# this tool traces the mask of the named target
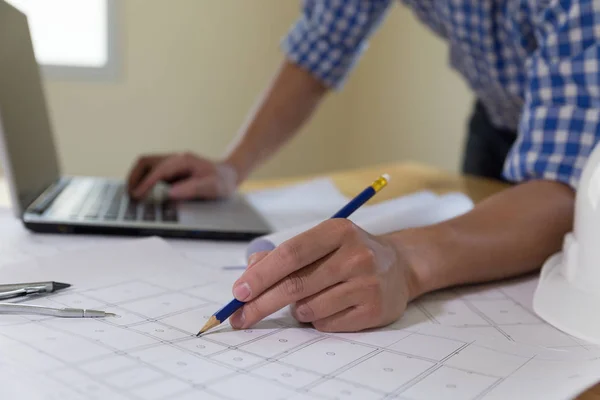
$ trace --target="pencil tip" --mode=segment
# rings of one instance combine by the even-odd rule
[[[203,333],[212,328],[220,324],[220,323],[215,316],[211,316],[205,324],[200,330],[196,336],[198,337]]]

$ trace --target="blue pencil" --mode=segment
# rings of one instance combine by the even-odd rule
[[[331,219],[340,218],[347,218],[370,199],[378,192],[388,184],[390,178],[388,174],[384,174],[376,180],[331,217]],[[196,336],[200,336],[201,334],[214,327],[219,325],[245,304],[245,303],[234,298],[234,299],[212,315]]]

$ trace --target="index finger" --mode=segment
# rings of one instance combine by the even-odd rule
[[[246,270],[233,286],[233,295],[237,300],[247,302],[257,297],[270,287],[294,272],[317,261],[338,249],[348,233],[354,230],[352,222],[345,219],[333,219],[321,223],[314,227],[284,242],[262,259],[251,269]]]
[[[131,171],[127,180],[127,184],[129,191],[133,191],[140,182],[144,176],[148,173],[151,167],[166,157],[163,155],[151,155],[149,156],[143,156],[138,159]]]
[[[190,166],[188,160],[180,157],[172,156],[174,157],[169,157],[156,164],[152,170],[145,176],[134,191],[133,193],[135,197],[140,198],[145,196],[149,190],[161,180],[168,180],[189,170]]]

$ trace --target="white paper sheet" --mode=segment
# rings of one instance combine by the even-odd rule
[[[97,235],[38,234],[28,231],[19,220],[15,218],[9,210],[0,208],[0,270],[5,266],[17,262],[27,261],[33,258],[41,258],[58,254],[62,252],[95,246],[99,244],[115,244],[130,240],[126,237]],[[223,242],[180,239],[169,239],[168,242],[184,256],[199,264],[216,268],[232,265],[238,266],[244,263],[247,243],[243,242]]]
[[[544,325],[504,295],[503,286],[463,289],[432,294],[412,304],[400,320],[390,326],[369,332],[338,334],[323,334],[293,320],[285,308],[251,329],[234,332],[227,323],[200,338],[193,336],[209,316],[231,298],[231,285],[239,274],[204,267],[185,258],[163,240],[150,238],[62,253],[45,259],[5,266],[1,274],[6,281],[24,281],[50,279],[72,283],[72,289],[31,302],[36,304],[104,309],[119,314],[119,318],[98,320],[66,319],[21,315],[0,315],[0,358],[19,365],[20,372],[26,369],[29,378],[36,375],[77,392],[73,397],[65,392],[61,399],[145,399],[166,398],[189,399],[316,399],[337,397],[367,399],[397,398],[404,399],[440,398],[459,399],[468,398],[491,399],[511,397],[558,399],[569,398],[600,378],[600,361],[598,351],[592,348],[574,352],[549,350],[538,346],[512,343],[502,335],[497,341],[488,332],[513,326],[524,328]],[[45,386],[30,378],[28,389],[47,400]]]
[[[349,219],[366,231],[376,235],[380,235],[408,228],[433,224],[449,219],[468,212],[473,206],[473,202],[465,195],[458,193],[453,193],[442,196],[437,196],[429,192],[419,192],[412,194],[373,205],[367,206],[361,210],[357,210]],[[246,253],[247,257],[258,251],[270,251],[285,241],[299,234],[312,228],[324,220],[320,219],[276,232],[253,240],[249,245]]]
[[[307,221],[327,219],[349,200],[337,188],[331,179],[325,178],[320,178],[293,185],[287,185],[282,187],[257,191],[248,194],[248,199],[251,204],[256,207],[259,211],[273,227],[277,231],[300,225]]]
[[[124,240],[120,238],[108,238],[78,235],[76,236],[67,235],[35,234],[29,231],[22,225],[21,221],[15,218],[9,209],[0,208],[0,268],[9,264],[29,260],[36,257],[44,257],[54,255],[64,251],[88,246],[92,246],[102,242],[114,242]]]

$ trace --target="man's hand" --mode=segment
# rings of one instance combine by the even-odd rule
[[[292,305],[293,316],[300,322],[311,323],[318,330],[332,332],[357,331],[389,324],[400,317],[411,297],[412,273],[407,263],[386,237],[375,237],[362,230],[347,219],[335,219],[323,222],[314,228],[287,241],[268,254],[256,254],[248,269],[234,285],[233,293],[236,298],[247,303],[231,317],[230,322],[236,328],[247,328],[287,305]]]
[[[182,200],[198,198],[212,199],[226,197],[235,191],[238,182],[236,170],[227,164],[214,162],[191,153],[182,153],[180,154],[158,155],[146,155],[139,158],[130,172],[128,179],[128,189],[131,197],[138,199],[144,198],[153,187],[160,181],[172,183],[168,195],[169,199]]]
[[[348,220],[338,219],[325,221],[316,227],[287,241],[268,254],[256,254],[249,267],[234,285],[233,293],[236,298],[247,303],[231,317],[230,322],[235,328],[247,328],[287,305],[292,305],[293,314],[300,322],[311,322],[315,328],[324,331],[356,331],[388,324],[401,316],[408,302],[425,293],[457,285],[479,283],[516,276],[536,270],[551,255],[560,250],[564,235],[572,228],[575,197],[572,189],[562,183],[547,181],[531,181],[504,190],[480,202],[468,213],[434,225],[405,229],[383,236],[373,236],[363,231]]]

